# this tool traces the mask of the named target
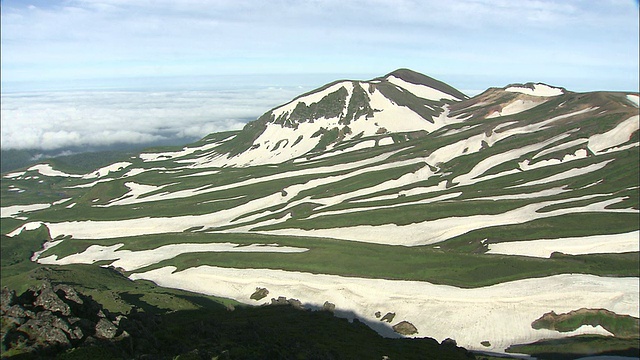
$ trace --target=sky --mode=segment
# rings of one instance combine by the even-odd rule
[[[492,86],[505,86],[512,83],[542,82],[576,91],[639,91],[639,22],[637,0],[452,0],[131,0],[1,0],[2,148],[38,147],[49,149],[91,144],[98,132],[114,141],[143,143],[171,137],[204,136],[209,130],[239,129],[243,124],[300,93],[339,78],[366,80],[405,67],[436,78],[472,95]]]

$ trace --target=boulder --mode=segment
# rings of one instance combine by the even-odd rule
[[[81,305],[83,304],[83,300],[81,298],[75,290],[75,289],[68,285],[62,284],[58,285],[57,284],[54,288],[55,293],[62,299],[65,299]]]
[[[111,339],[115,337],[118,329],[114,324],[105,318],[101,318],[98,322],[95,327],[95,332],[94,336],[99,339]]]
[[[38,343],[48,345],[61,345],[64,347],[70,346],[71,344],[65,332],[61,329],[54,326],[50,323],[36,319],[29,319],[26,323],[18,327],[18,330],[28,335],[30,339],[35,341]]]
[[[269,293],[268,289],[264,288],[257,287],[255,291],[250,297],[250,299],[252,299],[258,301],[266,297]]]
[[[71,314],[71,310],[69,306],[63,301],[60,298],[53,290],[50,283],[44,282],[40,290],[36,295],[36,299],[34,303],[33,303],[36,307],[39,306],[43,308],[52,312],[57,312],[65,316],[69,316]]]
[[[389,323],[391,323],[395,317],[396,314],[391,312],[387,312],[380,320],[381,321],[385,321]]]
[[[336,307],[335,304],[331,303],[327,301],[325,301],[325,303],[323,305],[322,310],[327,311],[332,313],[334,312]]]
[[[392,327],[395,332],[399,334],[407,336],[408,335],[412,335],[418,333],[418,331],[416,327],[412,324],[411,323],[406,321],[402,321]]]

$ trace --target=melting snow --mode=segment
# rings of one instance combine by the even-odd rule
[[[602,134],[597,134],[590,137],[588,141],[588,146],[590,150],[596,153],[623,143],[629,141],[632,133],[638,130],[640,126],[639,120],[640,116],[639,115],[635,115],[624,121],[613,129]]]
[[[376,312],[394,312],[396,316],[394,322],[409,321],[417,327],[419,337],[432,337],[439,341],[453,337],[459,346],[471,349],[502,351],[511,344],[533,342],[543,338],[556,338],[583,333],[611,335],[600,327],[583,327],[572,333],[533,329],[530,323],[551,310],[561,313],[581,308],[603,308],[617,313],[638,316],[638,298],[639,284],[637,278],[610,278],[578,274],[567,274],[513,281],[480,288],[466,289],[417,281],[373,279],[266,269],[240,269],[203,266],[177,271],[175,267],[170,266],[129,276],[132,280],[147,279],[163,286],[230,298],[246,303],[257,304],[249,298],[257,286],[267,288],[273,296],[299,299],[306,307],[321,308],[325,301],[336,304],[336,316],[363,319],[382,335],[395,336],[389,325],[375,317]],[[487,349],[480,343],[488,339],[492,345]]]
[[[40,204],[20,205],[14,205],[0,208],[0,217],[4,218],[13,217],[20,214],[24,212],[28,212],[40,210],[48,208],[52,205],[44,202]]]
[[[298,253],[308,251],[308,249],[295,247],[281,246],[274,244],[267,245],[261,244],[242,245],[231,243],[185,243],[164,245],[154,249],[134,251],[128,250],[117,250],[125,245],[122,243],[110,246],[90,245],[85,251],[58,259],[56,255],[52,255],[38,260],[39,263],[44,264],[60,265],[81,263],[86,264],[91,264],[98,261],[109,260],[117,260],[110,264],[116,267],[120,267],[128,271],[139,269],[169,259],[171,259],[181,254],[207,252],[250,252],[273,253]]]
[[[636,252],[640,251],[640,231],[628,232],[630,233],[600,235],[554,239],[546,239],[495,243],[489,244],[489,250],[485,253],[492,254],[498,254],[528,256],[535,257],[550,258],[553,252],[559,252],[572,255],[606,253],[613,253]]]
[[[534,96],[547,97],[562,95],[563,93],[562,89],[548,86],[549,85],[542,84],[534,84],[534,89],[526,87],[519,87],[515,86],[513,87],[509,87],[504,91],[511,92],[516,92]]]

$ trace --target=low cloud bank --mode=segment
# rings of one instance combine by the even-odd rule
[[[121,91],[105,90],[83,91],[31,92],[2,94],[1,123],[1,149],[38,149],[48,151],[76,147],[103,147],[118,144],[137,144],[142,145],[162,142],[180,144],[200,138],[213,132],[241,129],[247,121],[254,120],[269,109],[290,100],[302,91],[299,86],[275,87],[256,86],[252,88],[187,91]]]

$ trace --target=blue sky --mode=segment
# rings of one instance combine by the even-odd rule
[[[356,78],[382,75],[401,67],[407,67],[442,80],[462,90],[477,90],[519,82],[540,81],[578,91],[601,90],[638,91],[638,3],[632,0],[454,0],[269,0],[2,0],[2,82],[9,91],[16,82],[31,81],[34,87],[45,82],[62,84],[88,79],[92,84],[135,77],[150,77],[252,74],[341,74]]]

